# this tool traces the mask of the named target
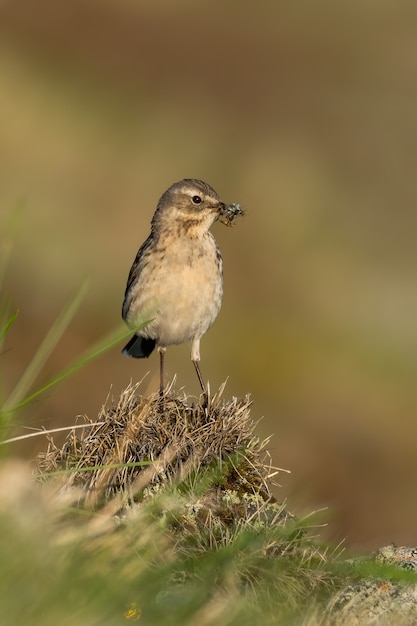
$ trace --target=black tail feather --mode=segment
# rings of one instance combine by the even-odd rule
[[[130,357],[139,358],[144,358],[149,356],[155,348],[156,342],[154,339],[145,338],[137,335],[134,335],[122,350],[122,354],[126,355]]]

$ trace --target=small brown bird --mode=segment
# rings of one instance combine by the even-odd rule
[[[148,357],[157,345],[160,357],[160,395],[162,399],[164,386],[164,356],[167,346],[191,341],[191,359],[194,365],[202,391],[207,394],[199,366],[200,356],[200,339],[215,320],[220,310],[223,292],[223,273],[221,253],[209,229],[215,220],[220,218],[223,223],[230,225],[235,216],[243,213],[238,204],[224,204],[212,187],[200,180],[185,179],[172,185],[161,197],[151,222],[151,233],[139,250],[129,273],[122,310],[123,318],[132,329],[138,329],[123,350],[123,354],[138,358]]]

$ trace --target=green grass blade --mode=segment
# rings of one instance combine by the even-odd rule
[[[116,463],[79,467],[67,468],[43,473],[39,473],[35,474],[35,477],[51,477],[68,474],[74,473],[75,474],[81,473],[92,472],[99,470],[119,469],[124,468],[144,467],[152,465],[156,462],[149,460],[145,460],[143,461],[136,461],[124,463]]]
[[[9,317],[4,326],[0,330],[0,345],[1,345],[5,337],[13,325],[18,316],[19,312],[18,310]]]
[[[42,342],[34,356],[11,393],[5,401],[2,409],[2,413],[11,413],[18,407],[26,403],[25,397],[31,387],[39,374],[42,368],[64,333],[79,307],[86,293],[87,287],[87,282],[84,282],[69,303],[63,310],[54,323]]]
[[[125,330],[122,334],[119,329],[112,331],[108,336],[101,340],[85,355],[33,393],[28,396],[15,405],[14,404],[12,411],[24,406],[49,389],[76,372],[83,367],[120,343],[128,337],[132,335],[133,329]],[[135,330],[145,327],[149,322],[147,321]]]

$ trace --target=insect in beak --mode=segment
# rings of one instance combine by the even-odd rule
[[[219,221],[227,226],[231,226],[234,219],[238,216],[243,216],[245,213],[244,209],[238,204],[236,203],[227,204],[221,203],[219,210]]]

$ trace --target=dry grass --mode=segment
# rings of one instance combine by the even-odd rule
[[[210,398],[207,409],[200,403],[177,393],[170,386],[162,407],[157,393],[147,398],[138,394],[138,384],[130,384],[110,408],[103,407],[97,419],[88,427],[71,431],[62,447],[57,447],[50,435],[48,450],[37,457],[36,466],[41,478],[56,474],[64,490],[78,486],[80,503],[114,516],[130,504],[147,499],[165,487],[177,487],[194,494],[194,504],[198,520],[221,519],[223,525],[231,525],[244,518],[253,522],[266,519],[271,523],[285,520],[288,516],[283,507],[275,503],[271,493],[272,478],[279,472],[272,465],[266,446],[269,439],[262,441],[254,434],[255,422],[250,418],[251,398],[223,400],[224,385]]]

